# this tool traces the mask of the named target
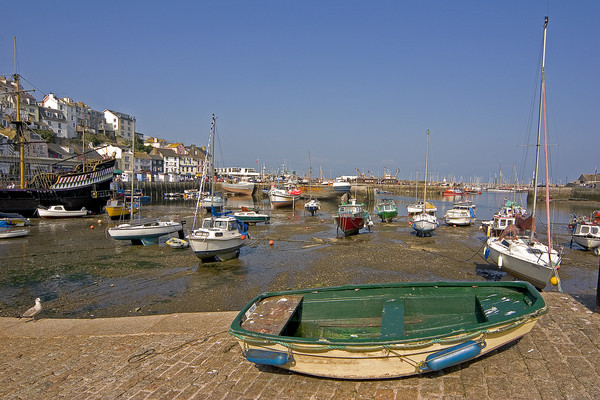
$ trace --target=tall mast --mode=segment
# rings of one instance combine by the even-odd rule
[[[22,122],[20,118],[20,91],[19,76],[17,72],[17,65],[16,40],[16,36],[12,38],[14,38],[14,68],[15,72],[13,76],[14,81],[16,85],[16,119],[15,123],[17,136],[19,139],[19,147],[20,169],[20,188],[25,190],[25,155],[24,150],[25,142],[23,132]]]
[[[133,132],[132,139],[131,152],[132,150],[131,165],[131,202],[130,217],[130,221],[133,221],[134,209],[134,194],[135,172],[135,132]],[[84,151],[85,153],[85,148]]]
[[[537,197],[538,175],[538,168],[540,152],[540,147],[543,111],[543,98],[545,94],[545,65],[546,43],[546,36],[548,21],[548,16],[546,16],[544,21],[543,42],[543,46],[541,70],[540,100],[539,107],[538,130],[537,137],[534,182],[534,195],[532,217],[532,228],[530,234],[530,238],[533,239],[535,231],[535,221]]]
[[[426,156],[425,175],[425,179],[424,177],[425,182],[424,189],[423,212],[426,212],[426,196],[427,182],[428,162],[428,156],[429,136],[429,130],[427,130],[427,137],[426,152]]]
[[[214,151],[215,129],[215,116],[213,112],[212,116],[211,129],[211,162],[210,166],[211,170],[211,195],[212,197],[211,200],[213,203],[210,204],[214,204],[214,191],[215,171],[214,158],[215,156]]]

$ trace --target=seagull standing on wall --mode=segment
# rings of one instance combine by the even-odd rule
[[[35,319],[36,316],[41,313],[42,309],[43,309],[40,297],[35,299],[35,304],[34,306],[30,308],[21,315],[20,318],[31,318]]]

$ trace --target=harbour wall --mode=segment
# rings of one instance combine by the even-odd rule
[[[550,187],[549,190],[550,199],[557,201],[565,200],[574,201],[589,201],[600,202],[600,188],[569,187]],[[545,200],[545,188],[538,188],[538,198],[540,202]],[[534,192],[533,188],[530,188],[528,192],[528,203],[533,202]]]
[[[395,195],[408,196],[416,196],[416,191],[419,190],[419,196],[422,196],[423,188],[422,182],[418,186],[413,183],[406,184],[388,185],[382,184],[354,184],[351,188],[351,194],[357,193],[362,197],[373,198],[376,189]],[[144,194],[149,195],[154,199],[163,198],[165,193],[182,193],[186,190],[198,189],[200,185],[200,181],[185,181],[181,182],[138,182],[137,186],[141,189]],[[600,188],[566,187],[550,187],[550,196],[552,200],[591,201],[600,202]],[[442,194],[447,188],[447,186],[437,185],[428,185],[427,192],[432,195],[437,194]],[[528,202],[533,202],[533,187],[528,190]],[[541,201],[545,199],[545,190],[538,190],[538,197]],[[262,183],[258,185],[258,190],[270,187],[270,183]],[[221,191],[221,183],[217,182],[214,190]]]

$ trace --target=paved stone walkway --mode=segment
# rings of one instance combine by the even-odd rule
[[[600,397],[600,315],[593,313],[568,295],[544,293],[551,312],[542,317],[532,331],[519,341],[482,358],[439,372],[406,378],[376,381],[342,381],[305,376],[269,367],[257,367],[244,359],[236,342],[226,332],[236,312],[180,314],[106,319],[74,320],[41,319],[29,322],[13,318],[0,318],[0,399],[189,399],[463,399],[591,399]]]

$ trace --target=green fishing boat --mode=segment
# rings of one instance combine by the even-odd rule
[[[379,218],[381,218],[382,222],[391,222],[398,214],[398,208],[392,199],[382,199],[380,203],[376,207],[376,212]]]
[[[236,218],[245,223],[251,224],[262,223],[270,223],[270,215],[257,212],[258,211],[243,211],[239,212],[232,213]]]
[[[404,376],[440,370],[476,358],[517,339],[529,332],[539,317],[547,311],[547,306],[538,291],[528,282],[434,282],[430,283],[400,283],[357,285],[267,293],[259,295],[243,308],[232,323],[229,331],[238,341],[246,358],[255,364],[271,365],[310,375],[347,379],[377,379]]]

